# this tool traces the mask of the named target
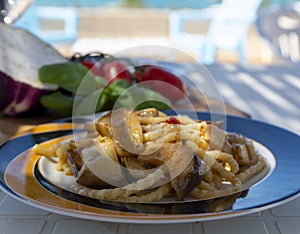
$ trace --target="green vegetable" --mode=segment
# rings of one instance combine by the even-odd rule
[[[62,116],[69,116],[71,112],[72,113],[74,98],[73,96],[70,96],[62,94],[60,91],[56,91],[52,93],[42,96],[40,100],[41,104],[45,107],[58,113]]]
[[[119,79],[114,81],[105,89],[106,93],[110,93],[111,96],[118,97],[132,85],[132,83],[130,81],[122,79]]]
[[[58,64],[45,65],[39,69],[39,78],[42,82],[47,83],[55,84],[64,89],[70,92],[75,93],[76,93],[77,90],[82,81],[85,76],[90,74],[88,68],[80,64],[76,63],[60,63]]]
[[[160,94],[152,90],[140,87],[142,93],[147,101],[145,101],[136,106],[135,109],[139,110],[151,107],[158,108],[156,109],[163,110],[170,109],[172,104],[171,103],[167,98]]]
[[[106,99],[101,95],[106,95],[106,94],[102,92],[104,91],[100,89],[94,91],[83,98],[74,109],[75,112],[72,114],[77,115],[81,115],[92,114],[99,111],[104,107]]]
[[[112,109],[115,104],[119,107],[127,107],[139,109],[150,107],[154,107],[162,110],[170,108],[171,104],[169,100],[160,94],[152,90],[142,87],[137,84],[133,84],[127,80],[122,79],[118,79],[109,84],[101,77],[95,75],[91,72],[83,65],[78,63],[70,62],[68,63],[63,63],[48,65],[41,67],[39,71],[39,78],[42,82],[47,83],[56,84],[59,88],[53,93],[42,96],[41,101],[42,105],[51,110],[63,116],[92,114],[96,112]],[[141,99],[143,103],[139,103]]]
[[[152,90],[137,85],[134,86],[128,89],[124,90],[124,92],[120,94],[116,104],[117,104],[117,107],[126,107],[138,109],[142,109],[150,107],[154,107],[161,110],[165,109],[169,109],[171,105],[171,102],[166,98],[160,94]]]

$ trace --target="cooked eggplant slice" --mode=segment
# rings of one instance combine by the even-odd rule
[[[72,149],[68,150],[67,155],[68,160],[71,166],[72,171],[75,177],[77,182],[82,185],[93,188],[98,189],[110,188],[127,184],[127,180],[126,180],[121,167],[119,163],[117,155],[115,150],[115,146],[111,138],[105,137],[99,137],[93,141],[95,142],[89,145],[81,150],[76,149]]]
[[[108,112],[97,120],[95,124],[96,125],[96,129],[99,133],[100,135],[112,138],[111,118],[111,112]]]
[[[245,138],[242,134],[232,133],[227,133],[227,138],[229,142],[229,143],[234,144],[234,143],[237,144],[244,144],[245,142]]]
[[[76,182],[84,186],[96,189],[112,188],[113,186],[105,182],[93,174],[89,169],[89,168],[85,167],[82,159],[78,150],[73,149],[69,149],[66,153],[67,155],[67,159],[71,167],[71,169],[73,173],[76,178]]]
[[[86,148],[81,151],[81,156],[85,167],[83,167],[79,173],[79,177],[82,173],[82,169],[88,168],[95,176],[112,185],[117,187],[126,185],[127,183],[126,177],[124,175],[122,167],[119,162],[116,153],[114,149],[114,145],[105,141],[104,142],[98,141],[91,146]]]
[[[96,128],[100,135],[109,137],[113,139],[115,143],[117,153],[119,157],[126,157],[135,155],[140,153],[144,150],[143,139],[143,134],[141,125],[136,112],[134,110],[122,108],[109,112],[103,116],[99,118],[96,122]]]
[[[251,148],[249,148],[249,140],[248,142],[244,135],[240,134],[232,133],[228,133],[227,136],[228,140],[232,145],[232,153],[235,159],[238,163],[238,164],[242,166],[251,164],[250,163],[250,158],[251,154],[249,156],[249,152],[251,153]]]
[[[137,115],[135,111],[130,109],[121,108],[123,109],[118,109],[113,111],[111,115],[112,128],[113,138],[123,149],[131,153],[135,154],[139,154],[143,152],[145,148],[143,141],[143,134],[141,125]]]
[[[234,143],[232,146],[233,156],[239,165],[243,166],[245,165],[249,165],[250,161],[248,152],[247,147],[245,144],[238,144]]]
[[[181,174],[171,181],[171,184],[176,194],[177,198],[179,201],[184,199],[193,189],[201,183],[202,177],[204,173],[206,168],[204,163],[203,162],[198,156],[194,155],[193,159],[188,166]]]
[[[71,170],[76,178],[77,176],[78,178],[78,174],[80,170],[83,165],[83,161],[82,160],[79,151],[75,149],[70,149],[66,151],[67,159],[67,160],[70,165]]]
[[[150,165],[155,168],[156,167],[160,166],[169,160],[178,150],[179,146],[178,144],[170,143],[165,143],[162,145],[158,143],[156,147],[154,145],[153,148],[157,148],[159,150],[154,151],[153,153],[145,155],[140,155],[138,156],[138,160],[142,162],[146,165]]]
[[[115,186],[111,184],[104,181],[98,177],[88,168],[84,165],[83,166],[78,175],[76,182],[81,185],[95,189],[99,189],[114,188]]]
[[[136,156],[133,156],[129,157],[125,157],[121,158],[123,166],[124,165],[126,169],[125,171],[124,169],[124,174],[125,172],[128,180],[128,181],[133,182],[139,179],[141,179],[145,178],[148,174],[147,175],[147,170],[152,168],[150,165],[150,167],[143,162],[139,160],[138,160]]]
[[[192,152],[183,147],[180,144],[164,143],[158,150],[151,154],[147,155],[139,155],[137,159],[141,162],[146,166],[148,165],[155,168],[161,166],[167,166],[165,167],[168,171],[169,177],[174,179],[171,181],[172,186],[176,194],[178,200],[183,200],[186,195],[191,191],[198,185],[199,185],[202,179],[202,175],[204,174],[206,169],[205,165],[199,157],[195,155],[190,155]]]
[[[205,140],[209,141],[209,146],[208,150],[221,150],[223,146],[224,142],[226,138],[226,133],[221,129],[215,125],[213,124],[208,124],[206,130],[204,137]]]
[[[167,115],[155,108],[146,108],[148,109],[139,110],[141,111],[136,111],[139,118],[140,117],[166,117]]]

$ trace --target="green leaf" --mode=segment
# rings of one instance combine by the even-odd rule
[[[45,107],[54,111],[64,117],[66,116],[70,116],[72,113],[74,98],[73,96],[68,96],[63,94],[59,91],[57,91],[50,94],[42,96],[40,100],[41,104]]]
[[[127,107],[139,109],[154,107],[161,110],[170,108],[171,102],[166,98],[160,94],[152,90],[142,87],[137,84],[134,85],[129,81],[122,79],[115,80],[115,81],[108,85],[106,81],[101,77],[95,76],[83,65],[75,63],[62,63],[43,66],[39,71],[40,79],[41,81],[58,85],[62,89],[73,93],[75,95],[65,95],[64,92],[57,91],[51,94],[46,95],[41,98],[41,102],[45,107],[54,111],[63,116],[71,116],[73,109],[73,104],[76,108],[73,114],[78,115],[92,114],[100,111],[112,109],[116,102],[117,107]]]
[[[102,110],[106,110],[105,107],[109,101],[109,99],[106,93],[104,92],[103,91],[97,103],[96,110],[96,112],[98,112]]]
[[[93,92],[86,96],[81,100],[76,100],[76,104],[75,110],[73,114],[76,115],[84,115],[93,114],[103,109],[107,100],[106,94],[103,91],[103,89],[99,89],[94,91]]]
[[[106,92],[109,96],[119,97],[122,93],[128,89],[132,84],[131,82],[123,79],[118,79],[114,81],[107,87]]]
[[[136,106],[135,109],[139,110],[141,109],[148,108],[152,108],[150,107],[156,108],[160,110],[163,110],[170,109],[171,105],[172,105],[169,99],[168,99],[159,93],[154,91],[153,90],[142,87],[137,88],[139,89],[138,92],[141,92],[143,95],[145,101],[144,101]],[[136,97],[138,95],[136,94],[132,94]]]
[[[129,81],[124,79],[117,79],[113,81],[110,85],[110,87],[115,88],[115,87],[122,88],[128,88],[133,84]]]
[[[140,104],[135,107],[136,110],[141,110],[147,108],[155,108],[159,110],[164,110],[171,109],[171,106],[170,105],[163,102],[155,101],[151,100],[153,101],[146,101]]]
[[[88,95],[96,90],[100,90],[99,89],[103,90],[104,87],[107,86],[107,81],[103,78],[99,76],[94,76],[89,73],[82,81],[78,89],[77,90],[76,95]]]
[[[109,84],[108,83],[103,77],[98,76],[94,76],[95,83],[96,83],[98,87],[105,87]]]
[[[171,102],[166,98],[160,94],[152,90],[136,85],[129,88],[127,91],[122,93],[121,96],[116,99],[117,100],[116,105],[117,108],[123,107],[127,107],[131,108],[140,109],[153,107],[157,108],[161,110],[165,109],[169,109],[171,105]]]
[[[116,108],[124,107],[133,108],[137,105],[136,99],[134,97],[131,92],[126,92],[126,94],[124,94],[121,96],[116,98],[116,100],[114,100],[115,104],[116,104]]]
[[[48,83],[55,84],[64,89],[70,92],[75,93],[76,93],[77,90],[82,81],[85,76],[92,76],[92,74],[90,73],[88,68],[83,65],[76,63],[66,62],[68,63],[61,63],[42,66],[39,70],[39,79],[43,82]]]

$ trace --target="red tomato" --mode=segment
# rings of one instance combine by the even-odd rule
[[[90,69],[92,69],[94,67],[95,63],[91,61],[81,61],[80,63]]]
[[[71,58],[71,61],[80,63],[88,68],[96,75],[101,76],[109,82],[111,82],[115,80],[116,79],[124,79],[132,82],[134,80],[129,70],[129,64],[124,60],[117,59],[113,60],[107,60],[105,59],[110,57],[109,55],[98,52],[93,52],[95,53],[91,53],[84,55],[82,55],[78,53],[74,54]]]
[[[93,72],[97,73],[98,71],[97,64],[100,61],[104,59],[106,55],[102,53],[94,52],[95,53],[90,53],[83,55],[79,54],[81,53],[76,53],[69,59],[74,62],[80,63],[90,69],[94,68],[93,69]],[[96,66],[96,67],[93,66],[97,65]],[[97,75],[99,74],[95,74]]]
[[[136,73],[135,73],[137,81],[141,83],[147,81],[152,81],[150,82],[146,82],[145,85],[153,90],[158,92],[167,98],[171,101],[175,102],[181,99],[185,96],[185,86],[183,82],[176,75],[160,66],[150,65],[144,65],[142,66],[136,67]]]
[[[129,70],[129,66],[128,65],[125,61],[119,60],[112,60],[114,61],[104,62],[104,63],[100,65],[100,75],[104,78],[109,82],[111,82],[117,79],[124,79],[133,82],[134,79],[133,78]]]
[[[165,122],[169,124],[181,124],[181,122],[175,117],[171,116],[167,118]]]

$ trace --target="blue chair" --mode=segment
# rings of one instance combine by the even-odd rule
[[[279,5],[275,4],[267,7],[260,12],[259,13],[256,21],[256,25],[259,33],[263,39],[267,42],[274,53],[280,60],[296,63],[300,63],[300,4],[296,5],[291,4],[283,5]],[[297,5],[299,9],[296,11]]]
[[[56,43],[73,43],[77,39],[78,31],[78,13],[76,9],[72,7],[55,7],[41,6],[31,5],[14,24],[14,26],[25,29],[29,31],[44,41],[51,44]],[[52,22],[58,24],[63,26],[61,27],[51,29],[49,25],[49,30],[43,30],[42,25],[43,22],[48,24]]]
[[[171,12],[169,16],[169,31],[171,46],[172,46],[178,49],[193,51],[196,55],[196,59],[203,64],[211,64],[215,62],[216,56],[217,49],[230,50],[234,50],[238,52],[240,62],[246,63],[247,59],[245,46],[248,32],[250,25],[256,20],[256,12],[262,1],[263,0],[249,0],[245,1],[237,0],[225,0],[217,6],[202,10],[180,10]],[[208,31],[205,35],[191,33],[184,31],[185,24],[190,21],[209,21],[210,23]]]

